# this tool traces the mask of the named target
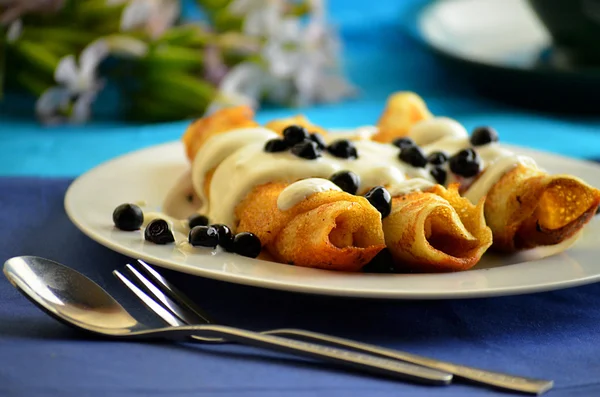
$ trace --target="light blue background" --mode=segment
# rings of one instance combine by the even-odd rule
[[[258,119],[263,121],[297,112],[303,112],[316,123],[329,127],[348,127],[375,122],[389,93],[398,90],[412,90],[423,96],[434,113],[454,117],[468,128],[483,124],[492,125],[500,130],[502,141],[578,157],[600,157],[600,118],[566,117],[521,110],[478,96],[473,88],[454,78],[422,44],[418,37],[415,19],[416,11],[428,2],[421,0],[379,0],[375,2],[365,2],[361,0],[330,0],[329,5],[331,18],[339,28],[345,45],[344,54],[346,74],[360,89],[360,97],[338,104],[298,109],[264,110],[259,112]],[[137,125],[103,121],[96,121],[84,127],[62,127],[44,128],[34,122],[16,118],[0,113],[0,175],[70,176],[79,174],[115,156],[143,147],[179,139],[189,121],[149,125]]]

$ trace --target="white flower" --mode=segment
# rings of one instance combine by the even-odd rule
[[[220,108],[229,106],[246,105],[257,108],[258,102],[265,88],[268,77],[266,71],[257,64],[250,62],[244,62],[237,65],[230,70],[221,81],[217,95],[213,102],[206,111],[207,115]]]
[[[242,68],[243,73],[232,71],[222,82],[231,81],[228,91],[221,88],[221,92],[228,92],[228,96],[232,97],[234,93],[241,94],[243,98],[253,98],[257,100],[262,96],[279,103],[290,103],[298,105],[304,105],[316,102],[330,102],[338,100],[352,93],[354,89],[339,73],[337,62],[339,47],[335,34],[327,29],[323,0],[308,0],[311,13],[307,25],[298,18],[285,15],[286,3],[280,0],[234,0],[229,6],[229,10],[232,14],[244,16],[243,28],[245,33],[263,39],[264,43],[260,51],[262,66],[255,65],[251,72],[247,65]]]
[[[55,70],[54,78],[58,85],[47,90],[42,94],[36,103],[36,113],[43,122],[51,124],[67,121],[74,123],[82,123],[89,118],[91,105],[104,83],[97,79],[96,71],[99,64],[109,55],[109,45],[101,39],[94,42],[84,49],[80,55],[78,65],[73,55],[66,56],[61,59]]]
[[[62,8],[65,0],[0,0],[0,24],[7,24],[15,20],[28,13],[48,13],[55,12]]]
[[[124,10],[121,16],[121,31],[128,31],[142,29],[153,38],[159,37],[169,28],[175,23],[180,13],[180,6],[178,0],[131,0]]]
[[[301,59],[302,54],[300,48],[302,45],[302,31],[299,20],[293,18],[286,18],[279,21],[276,31],[268,37],[262,49],[261,54],[263,58],[266,62],[271,73],[278,77],[283,78],[290,77],[298,67],[302,60]]]
[[[229,4],[228,9],[233,15],[244,16],[242,31],[246,34],[252,36],[271,36],[277,33],[280,20],[283,16],[285,5],[284,1],[280,0],[235,0]]]
[[[90,115],[90,107],[96,96],[97,92],[86,92],[76,96],[71,94],[68,90],[63,87],[52,87],[44,92],[40,97],[36,103],[36,113],[39,119],[45,124],[50,125],[61,124],[68,121],[73,124],[81,124],[88,120]]]
[[[16,20],[10,24],[7,30],[6,37],[8,43],[13,43],[18,40],[21,35],[23,29],[22,24],[22,19],[18,19]]]
[[[78,94],[96,89],[98,85],[96,70],[98,66],[109,54],[109,45],[101,39],[94,42],[84,49],[79,57],[79,64],[78,66],[73,55],[69,55],[62,58],[56,68],[54,76],[57,83],[61,84],[72,93]]]

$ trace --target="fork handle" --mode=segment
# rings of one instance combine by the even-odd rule
[[[452,375],[442,371],[408,363],[337,348],[310,343],[302,341],[264,334],[232,327],[216,325],[196,325],[188,326],[169,327],[144,331],[139,331],[127,334],[131,337],[135,336],[144,338],[153,337],[161,337],[169,339],[179,339],[194,336],[217,338],[222,338],[227,340],[280,352],[321,360],[380,375],[389,376],[415,382],[437,385],[448,385],[452,379]]]
[[[456,376],[476,383],[489,385],[500,388],[534,394],[541,394],[552,388],[554,381],[515,376],[497,372],[489,371],[424,357],[401,351],[384,348],[373,345],[304,330],[294,329],[276,329],[262,332],[263,334],[293,337],[312,342],[325,342],[329,345],[375,355],[399,360],[450,373]]]

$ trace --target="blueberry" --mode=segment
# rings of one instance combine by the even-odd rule
[[[340,171],[335,173],[328,179],[342,189],[343,191],[351,194],[355,194],[358,190],[360,183],[360,177],[355,173],[351,171]]]
[[[348,159],[354,159],[358,158],[356,147],[348,140],[338,140],[331,143],[326,149],[334,156],[339,158]]]
[[[227,226],[223,224],[215,224],[211,226],[217,229],[218,233],[218,244],[228,252],[233,252],[233,235],[231,229]]]
[[[397,147],[401,149],[412,146],[416,146],[415,142],[410,138],[406,137],[402,138],[398,138],[393,141],[392,144]]]
[[[312,133],[311,135],[310,133],[310,139],[316,143],[320,150],[324,150],[326,148],[326,144],[323,138],[320,134],[316,133]]]
[[[260,254],[262,246],[260,241],[258,237],[252,233],[248,232],[242,232],[235,235],[233,242],[233,248],[234,252],[240,255],[248,257],[255,258]]]
[[[125,203],[127,204],[122,204],[115,208],[112,215],[115,226],[121,230],[127,231],[131,231],[138,230],[141,226],[143,222],[143,213],[139,206],[133,204],[129,204]]]
[[[285,151],[289,148],[287,143],[282,139],[271,139],[265,143],[264,150],[266,152],[274,153],[277,152],[281,152]]]
[[[409,146],[401,149],[399,156],[400,160],[409,164],[415,167],[421,168],[425,167],[427,163],[427,159],[422,149],[417,146]]]
[[[197,226],[204,226],[208,225],[209,221],[209,220],[205,215],[195,214],[188,218],[188,224],[190,229],[191,229]]]
[[[395,273],[396,271],[395,267],[393,263],[393,258],[390,251],[386,248],[384,248],[367,264],[361,270],[366,273]]]
[[[378,186],[373,188],[366,193],[364,197],[381,213],[382,218],[386,217],[390,214],[391,210],[391,196],[389,192],[382,186]]]
[[[439,151],[437,152],[433,152],[427,157],[427,161],[431,164],[436,165],[441,165],[448,161],[448,155],[444,152]]]
[[[499,138],[497,131],[491,127],[487,126],[481,126],[483,127],[478,127],[474,129],[470,137],[470,141],[473,146],[479,146],[488,144],[494,142],[498,142]]]
[[[461,151],[451,157],[449,161],[450,169],[453,173],[467,178],[475,176],[480,172],[481,166],[481,161],[479,156],[477,152],[471,148],[461,150]]]
[[[283,130],[283,134],[284,138],[283,138],[286,143],[290,147],[303,141],[309,139],[309,136],[307,132],[304,127],[296,125],[290,125]]]
[[[219,241],[219,233],[216,227],[210,226],[196,226],[190,230],[188,238],[189,243],[194,246],[210,247],[215,248]]]
[[[307,140],[292,146],[291,152],[295,155],[299,157],[312,160],[322,156],[321,152],[318,148],[317,144],[314,141]]]
[[[444,185],[446,181],[447,177],[447,171],[440,167],[433,167],[430,172],[431,176],[435,179],[438,184]]]
[[[144,235],[145,239],[156,244],[162,245],[174,242],[174,237],[170,229],[168,224],[165,220],[161,219],[155,219],[149,223],[146,227]]]

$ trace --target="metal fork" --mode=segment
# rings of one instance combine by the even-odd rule
[[[446,372],[468,381],[503,389],[534,394],[541,394],[552,388],[553,381],[516,376],[479,369],[420,356],[410,353],[381,347],[356,341],[314,332],[297,329],[276,329],[260,332],[263,334],[289,337],[300,340],[327,344],[334,347],[348,349],[358,352],[414,364]],[[116,270],[112,273],[140,298],[147,306],[164,320],[172,325],[207,324],[215,324],[215,322],[187,296],[146,263],[138,259],[137,268],[128,263],[125,268],[134,282],[142,286],[153,298],[142,292],[143,296],[134,290],[135,286],[122,272]],[[219,343],[227,342],[222,339],[195,337],[195,339],[206,342]],[[176,324],[163,313],[161,309],[165,309],[176,317],[180,321]],[[160,304],[160,309],[156,310],[156,304]]]

